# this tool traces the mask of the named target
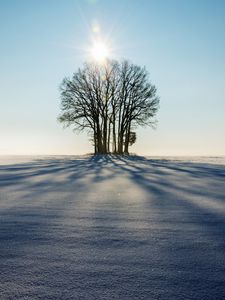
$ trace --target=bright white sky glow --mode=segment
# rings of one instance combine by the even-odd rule
[[[98,61],[102,61],[106,59],[109,55],[109,50],[106,44],[102,42],[95,42],[92,49],[91,50],[91,54],[94,59]]]

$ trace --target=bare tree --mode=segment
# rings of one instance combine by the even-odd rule
[[[138,126],[152,125],[155,124],[155,118],[159,105],[159,99],[156,94],[156,87],[150,83],[146,69],[124,61],[120,63],[116,61],[107,61],[103,64],[86,64],[73,75],[71,79],[65,78],[61,85],[61,106],[62,112],[58,120],[68,126],[73,126],[75,130],[87,130],[92,133],[95,153],[107,153],[112,152],[121,154],[125,153],[129,153],[129,148],[136,140],[136,133],[132,130]]]

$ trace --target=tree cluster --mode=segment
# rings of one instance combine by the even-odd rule
[[[101,64],[97,63],[86,63],[83,68],[74,73],[71,79],[66,77],[61,84],[61,108],[62,112],[59,117],[59,121],[64,123],[64,125],[68,126],[72,125],[75,130],[87,130],[91,135],[91,139],[93,142],[95,154],[99,153],[103,154],[112,152],[120,154],[129,153],[129,148],[136,140],[136,133],[134,130],[137,126],[152,125],[156,122],[154,118],[159,106],[159,99],[156,94],[156,87],[149,82],[148,72],[143,68],[126,61],[119,62],[108,60]]]

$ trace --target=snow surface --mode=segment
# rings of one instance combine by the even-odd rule
[[[1,158],[0,175],[0,299],[173,299],[225,299],[225,169],[224,158],[163,158],[100,156],[87,156],[71,157],[45,157]]]

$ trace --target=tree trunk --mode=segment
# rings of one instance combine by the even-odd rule
[[[115,112],[113,115],[113,152],[116,153],[117,152],[117,148],[116,135],[116,131],[115,116]]]
[[[118,141],[118,152],[119,154],[123,154],[123,148],[124,134],[123,130],[119,132]]]
[[[94,154],[97,154],[98,151],[97,147],[97,143],[96,134],[95,131],[93,136],[94,142]]]
[[[129,123],[126,130],[125,140],[124,153],[129,154],[129,148],[130,134],[130,127],[131,129],[130,121]]]
[[[106,153],[107,153],[107,117],[104,118],[103,133],[103,152]]]
[[[122,153],[122,149],[121,138],[121,116],[122,110],[122,106],[120,103],[119,111],[118,126],[118,132],[117,136],[118,140],[118,153]]]
[[[102,154],[103,152],[102,137],[102,131],[100,127],[99,121],[98,120],[97,127],[96,137],[97,139],[97,149],[99,150],[96,152]]]
[[[111,123],[109,120],[108,127],[108,140],[107,149],[107,153],[111,152],[110,151],[110,143],[111,129]]]

